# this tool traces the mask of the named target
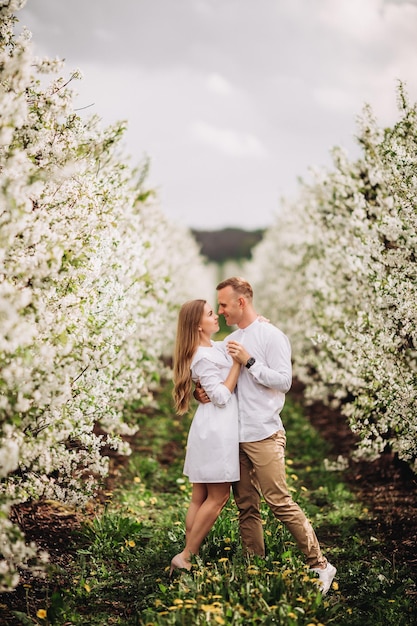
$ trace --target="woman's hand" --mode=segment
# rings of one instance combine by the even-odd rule
[[[270,321],[270,319],[265,317],[262,315],[258,315],[258,318],[257,318],[259,322],[265,322],[269,323]]]

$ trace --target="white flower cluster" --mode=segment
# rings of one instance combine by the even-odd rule
[[[333,150],[334,168],[313,173],[313,182],[301,185],[299,198],[286,208],[254,252],[252,264],[248,267],[256,290],[257,308],[289,334],[293,345],[295,374],[306,383],[308,397],[339,405],[348,417],[352,430],[360,436],[359,453],[372,459],[388,448],[417,469],[417,151],[417,110],[408,101],[403,85],[398,86],[399,120],[392,128],[380,129],[367,106],[360,122],[358,137],[364,155],[352,163],[340,149]]]
[[[28,33],[15,38],[13,13],[22,3],[11,2],[0,6],[0,373],[0,535],[1,539],[0,590],[16,585],[16,566],[34,556],[34,547],[21,548],[22,536],[7,517],[11,506],[30,499],[49,498],[76,504],[84,503],[108,469],[101,448],[106,444],[128,455],[129,449],[120,436],[137,431],[136,425],[126,422],[133,413],[125,410],[128,405],[144,406],[152,400],[152,390],[164,369],[160,356],[169,353],[174,335],[177,308],[194,291],[198,272],[200,285],[205,284],[205,266],[190,232],[168,222],[144,186],[147,164],[137,173],[122,160],[117,151],[124,128],[122,123],[103,130],[96,116],[83,121],[75,111],[69,82],[56,75],[62,64],[33,58]]]

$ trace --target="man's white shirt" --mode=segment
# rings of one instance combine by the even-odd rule
[[[225,350],[228,341],[234,340],[242,344],[251,357],[255,358],[255,362],[249,369],[242,367],[237,386],[237,391],[239,411],[239,442],[250,442],[263,440],[279,430],[285,430],[280,415],[285,402],[285,393],[290,389],[292,381],[291,348],[289,340],[283,332],[272,324],[256,320],[244,329],[238,329],[227,336],[223,342]]]

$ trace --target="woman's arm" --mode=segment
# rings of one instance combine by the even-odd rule
[[[236,386],[240,372],[241,364],[233,359],[233,364],[226,379],[223,383],[229,390],[231,392],[233,392]]]
[[[209,360],[203,358],[193,367],[193,377],[199,379],[200,386],[196,388],[194,397],[200,402],[205,403],[209,401],[213,402],[216,406],[225,406],[234,390],[240,373],[240,364],[234,360],[224,381],[217,365]],[[201,398],[197,396],[197,392],[201,392]]]

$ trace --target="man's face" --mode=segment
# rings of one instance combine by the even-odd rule
[[[219,315],[223,315],[228,326],[232,326],[239,323],[242,317],[243,307],[242,309],[241,302],[242,298],[236,294],[231,286],[228,286],[218,291],[218,311]]]

